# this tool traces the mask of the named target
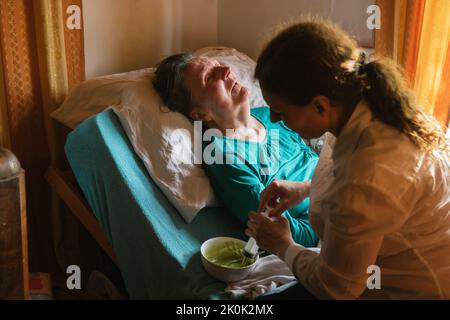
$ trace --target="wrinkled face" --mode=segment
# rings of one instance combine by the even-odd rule
[[[325,105],[328,103],[321,103],[320,99],[314,99],[307,105],[303,106],[299,106],[289,103],[280,97],[263,91],[264,98],[270,107],[270,114],[272,122],[284,121],[285,125],[297,133],[302,137],[307,139],[318,138],[330,129],[329,105]]]
[[[247,88],[238,83],[235,76],[231,71],[229,67],[221,65],[217,60],[205,57],[196,57],[188,64],[184,70],[183,77],[184,84],[191,94],[192,99],[191,117],[195,120],[209,120],[195,118],[198,113],[206,114],[210,118],[214,119],[232,116],[247,100],[249,92]]]

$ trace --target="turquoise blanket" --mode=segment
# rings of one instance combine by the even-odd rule
[[[223,299],[228,297],[224,292],[225,284],[213,279],[205,272],[201,263],[199,249],[202,242],[214,236],[230,236],[245,239],[242,224],[228,212],[221,208],[205,208],[197,216],[191,224],[186,224],[180,215],[150,178],[141,160],[137,157],[124,132],[118,119],[111,109],[83,121],[69,136],[65,148],[67,157],[79,184],[92,210],[112,244],[118,259],[118,263],[130,297],[134,299]]]

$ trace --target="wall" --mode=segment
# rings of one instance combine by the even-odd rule
[[[274,27],[281,23],[297,17],[301,14],[309,13],[329,18],[338,23],[346,30],[356,37],[361,46],[373,47],[373,33],[366,28],[366,20],[368,16],[366,12],[368,6],[375,3],[375,0],[244,0],[219,0],[218,7],[218,40],[221,45],[234,47],[255,58],[263,45],[272,35]]]
[[[83,0],[83,10],[85,45],[86,78],[143,68],[153,65],[166,55],[182,51],[192,50],[205,46],[218,44],[237,48],[255,58],[262,46],[271,35],[275,26],[306,12],[330,18],[340,24],[358,39],[360,45],[371,47],[373,43],[373,33],[366,28],[367,7],[376,0],[113,0]]]
[[[204,46],[217,44],[218,29],[218,0],[83,0],[83,14],[85,34],[85,48],[86,78],[89,79],[97,76],[127,71],[152,66],[166,55],[180,51],[193,50]]]

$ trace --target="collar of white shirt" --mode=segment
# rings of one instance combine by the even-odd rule
[[[361,100],[356,107],[348,121],[337,138],[333,151],[332,157],[334,162],[334,170],[341,166],[342,159],[348,159],[348,156],[354,152],[358,144],[362,132],[370,125],[374,118],[369,106],[365,100]]]

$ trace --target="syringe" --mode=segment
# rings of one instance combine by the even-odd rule
[[[252,237],[250,237],[247,243],[244,248],[244,255],[249,258],[253,258],[257,255],[259,247],[256,242],[256,240]],[[264,211],[260,213],[266,217],[268,217],[270,210],[269,206],[268,208],[267,206]]]

